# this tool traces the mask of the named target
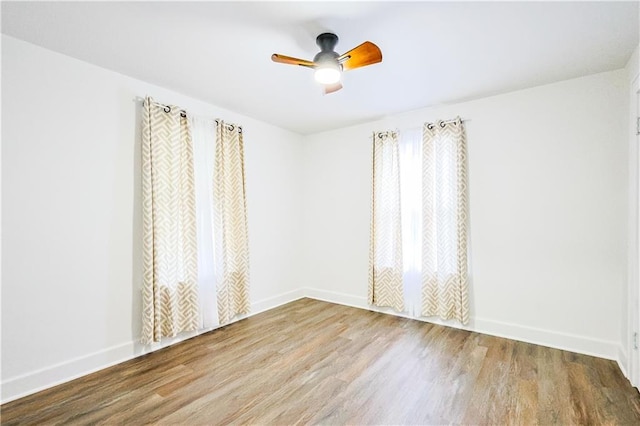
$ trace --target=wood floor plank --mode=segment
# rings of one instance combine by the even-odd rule
[[[112,425],[129,424],[277,424],[460,424],[495,425],[640,424],[640,396],[612,361],[310,299],[302,299],[175,345],[1,406],[1,425],[96,424]]]

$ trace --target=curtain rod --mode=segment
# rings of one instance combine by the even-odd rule
[[[172,107],[168,105],[163,104],[154,100],[150,101],[157,106],[162,107],[166,113],[169,113],[172,109]],[[179,110],[181,117],[186,118],[187,114],[185,110]]]
[[[448,120],[444,120],[443,123],[448,124],[446,123],[451,123],[457,121],[457,119],[452,119]],[[467,121],[467,119],[460,118],[461,123],[462,122]]]
[[[453,119],[438,121],[442,125],[453,123],[456,123],[458,120],[458,118],[454,118],[456,119]],[[375,136],[377,134],[378,137],[383,139],[387,137],[387,134],[389,131],[385,132],[373,132]],[[432,122],[425,122],[423,126],[426,125],[429,129],[433,129],[434,123]],[[464,122],[469,120],[467,119],[459,118],[461,122]],[[396,130],[394,131],[390,131],[396,133],[401,132],[401,130]]]
[[[462,122],[464,122],[468,120],[469,119],[455,118],[454,119],[438,121],[439,122],[436,122],[441,124],[441,126],[445,124],[455,123],[459,120],[458,119]],[[425,122],[424,125],[426,125],[429,129],[433,128],[434,124],[433,122]]]
[[[168,105],[163,104],[154,100],[151,102],[157,106],[162,107],[164,111],[168,113],[171,111],[172,107]],[[233,131],[237,126],[239,133],[243,132],[242,126],[237,125],[228,123],[223,123],[226,124],[229,131]],[[188,113],[184,110],[179,110],[181,117],[186,118]],[[213,119],[213,121],[217,124],[215,125],[219,125],[222,120],[215,118],[217,119]],[[210,119],[210,116],[205,118]]]
[[[163,104],[157,101],[153,101],[152,99],[151,103],[164,109],[164,112],[171,112],[171,107],[172,106]],[[180,111],[180,117],[186,118],[187,116],[187,111],[186,111],[182,109],[178,111]]]

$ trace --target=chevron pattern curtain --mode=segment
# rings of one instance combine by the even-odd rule
[[[422,207],[423,220],[422,257],[422,316],[438,316],[444,319],[456,319],[466,325],[469,319],[468,275],[467,252],[468,206],[467,190],[468,184],[466,137],[462,120],[459,117],[452,121],[440,121],[436,123],[427,123],[423,126],[422,167],[423,180]]]
[[[217,292],[218,312],[220,323],[225,324],[231,321],[236,315],[250,313],[249,288],[249,270],[248,239],[243,140],[241,127],[218,120],[216,130],[214,197],[215,250],[216,264],[219,268],[217,280]]]
[[[368,299],[368,304],[383,307],[391,307],[398,311],[404,311],[402,244],[400,200],[400,180],[398,136],[396,132],[378,132],[373,134],[373,162],[372,197]]]
[[[176,107],[166,107],[155,104],[151,98],[146,98],[143,105],[142,134],[143,264],[143,319],[141,340],[144,344],[160,341],[161,337],[177,335],[180,331],[195,330],[199,326],[197,270],[195,193],[192,142],[187,117]]]

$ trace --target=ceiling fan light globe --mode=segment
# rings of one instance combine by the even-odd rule
[[[341,74],[339,70],[334,67],[320,67],[315,70],[314,78],[317,82],[325,85],[330,84],[334,84],[340,81]]]

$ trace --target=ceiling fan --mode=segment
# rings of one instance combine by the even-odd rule
[[[316,37],[316,44],[320,47],[321,51],[315,55],[313,61],[295,58],[278,54],[273,54],[271,58],[274,62],[293,65],[297,65],[310,68],[315,69],[314,77],[317,82],[324,85],[324,89],[326,94],[335,92],[343,87],[340,82],[341,72],[350,70],[378,63],[382,61],[382,55],[380,49],[374,43],[367,41],[341,55],[335,52],[334,49],[339,40],[337,35],[330,33],[322,33]]]

